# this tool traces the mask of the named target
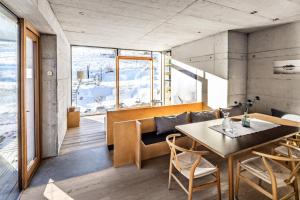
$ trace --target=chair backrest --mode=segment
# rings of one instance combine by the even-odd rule
[[[273,170],[267,162],[266,160],[268,159],[271,160],[278,161],[291,163],[292,168],[290,174],[286,180],[284,181],[288,184],[292,184],[293,182],[297,177],[298,172],[300,168],[300,158],[298,158],[292,157],[291,152],[289,145],[284,144],[280,144],[288,147],[289,155],[291,156],[287,157],[274,155],[253,151],[253,154],[257,155],[262,157],[263,162],[268,171],[271,176],[274,176],[273,171]]]
[[[183,148],[176,145],[176,137],[180,137],[182,135],[180,134],[171,134],[166,137],[167,144],[169,145],[171,151],[170,156],[171,161],[174,161],[174,164],[176,168],[177,168],[180,172],[182,168],[181,167],[178,160],[177,152],[188,152],[188,150]]]
[[[286,142],[286,143],[296,147],[299,148],[300,148],[300,137],[299,133],[295,135],[294,138],[288,138]]]
[[[200,162],[203,155],[206,155],[210,153],[207,151],[198,151],[190,150],[180,147],[176,145],[176,137],[180,137],[182,135],[178,133],[176,134],[172,134],[167,136],[166,139],[171,151],[171,155],[170,156],[171,161],[174,161],[174,164],[177,169],[177,170],[181,171],[182,167],[184,167],[185,166],[181,166],[179,161],[178,160],[178,153],[183,152],[190,153],[190,156],[196,156],[196,160],[195,158],[194,161],[192,168],[195,168]]]

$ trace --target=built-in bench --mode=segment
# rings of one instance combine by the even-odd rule
[[[149,118],[157,116],[162,116],[179,114],[179,113],[191,111],[199,111],[203,110],[208,109],[206,105],[204,103],[200,102],[195,102],[197,103],[182,104],[174,105],[158,106],[146,107],[137,108],[121,109],[117,110],[107,111],[106,118],[106,143],[111,150],[114,144],[114,123],[116,122],[120,122],[133,120]]]
[[[139,168],[141,168],[141,163],[144,159],[145,160],[169,154],[170,151],[168,146],[166,142],[166,137],[172,133],[157,134],[156,126],[154,118],[149,118],[145,119],[137,120],[137,131],[136,133],[139,140],[136,142],[140,143],[135,150],[137,155],[139,155],[139,157],[137,157],[136,163]],[[176,142],[180,146],[187,148],[191,147],[192,143],[192,141],[190,138],[182,136],[182,137],[178,138]],[[175,133],[177,132],[172,132]]]
[[[114,122],[113,130],[114,142],[114,166],[117,167],[122,166],[128,164],[136,164],[137,168],[141,168],[141,161],[164,155],[169,154],[169,148],[166,142],[166,137],[170,133],[162,134],[157,134],[156,126],[154,117],[149,118],[132,120],[126,121]],[[197,112],[209,109],[206,107],[200,107],[190,106],[187,104],[185,110],[181,105],[179,111],[173,113],[169,113],[164,115],[157,115],[159,116],[163,116],[175,114],[179,114],[183,112]],[[182,137],[177,140],[178,145],[186,148],[191,147],[192,143],[191,139],[186,137]],[[161,109],[166,109],[166,107],[162,105]],[[219,113],[215,116],[218,117]],[[172,109],[174,110],[174,106]]]
[[[166,138],[169,134],[168,133],[157,135],[157,132],[155,131],[147,133],[143,133],[141,137],[141,141],[146,145],[149,145],[157,143],[166,141]]]

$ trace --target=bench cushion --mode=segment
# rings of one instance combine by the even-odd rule
[[[175,116],[170,116],[154,117],[157,132],[156,134],[158,135],[163,134],[167,134],[172,133],[176,131],[175,126],[185,124],[189,122],[188,117],[189,119],[188,113],[186,112]]]
[[[171,133],[166,133],[157,135],[157,134],[156,130],[155,132],[143,133],[141,137],[142,142],[146,145],[148,145],[161,142],[166,141],[166,137]],[[172,132],[175,133],[175,132],[176,131]]]
[[[191,112],[190,114],[192,123],[199,122],[207,121],[212,120],[217,118],[216,115],[215,111],[204,111],[200,112]]]

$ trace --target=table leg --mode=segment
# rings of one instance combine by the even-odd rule
[[[228,161],[228,178],[229,194],[229,200],[234,200],[234,169],[233,156],[229,156],[227,161]]]

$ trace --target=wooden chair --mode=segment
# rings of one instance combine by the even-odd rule
[[[258,191],[262,193],[271,199],[275,200],[279,200],[278,193],[278,189],[282,187],[288,187],[293,189],[292,191],[280,198],[280,200],[288,199],[293,196],[295,196],[295,199],[298,199],[297,172],[298,173],[300,165],[300,158],[288,157],[272,155],[254,151],[252,153],[257,156],[245,160],[241,162],[240,160],[238,163],[237,168],[235,196],[238,197],[239,185],[240,180],[244,181],[249,185]],[[259,179],[259,184],[254,183],[251,179],[243,175],[243,172],[247,172],[246,171],[253,175]],[[271,193],[264,189],[261,185],[261,181],[264,181],[272,186],[272,191]],[[287,162],[291,163],[292,169],[290,169],[283,165],[278,162]]]
[[[285,141],[280,143],[280,145],[273,149],[273,152],[278,155],[289,157],[300,158],[300,139],[292,137],[291,138],[287,138]]]
[[[218,199],[221,200],[220,176],[220,172],[218,167],[212,164],[203,157],[203,155],[206,155],[210,152],[206,151],[200,151],[188,150],[180,147],[175,144],[177,136],[178,138],[182,134],[172,134],[167,136],[166,140],[171,150],[170,158],[169,175],[168,189],[170,189],[172,177],[179,185],[188,195],[188,200],[192,200],[192,194],[193,192],[213,186],[217,186],[218,192]],[[185,177],[189,180],[188,190],[186,189],[176,176],[173,173],[173,166]],[[211,174],[215,179],[211,181],[194,187],[194,180]]]

